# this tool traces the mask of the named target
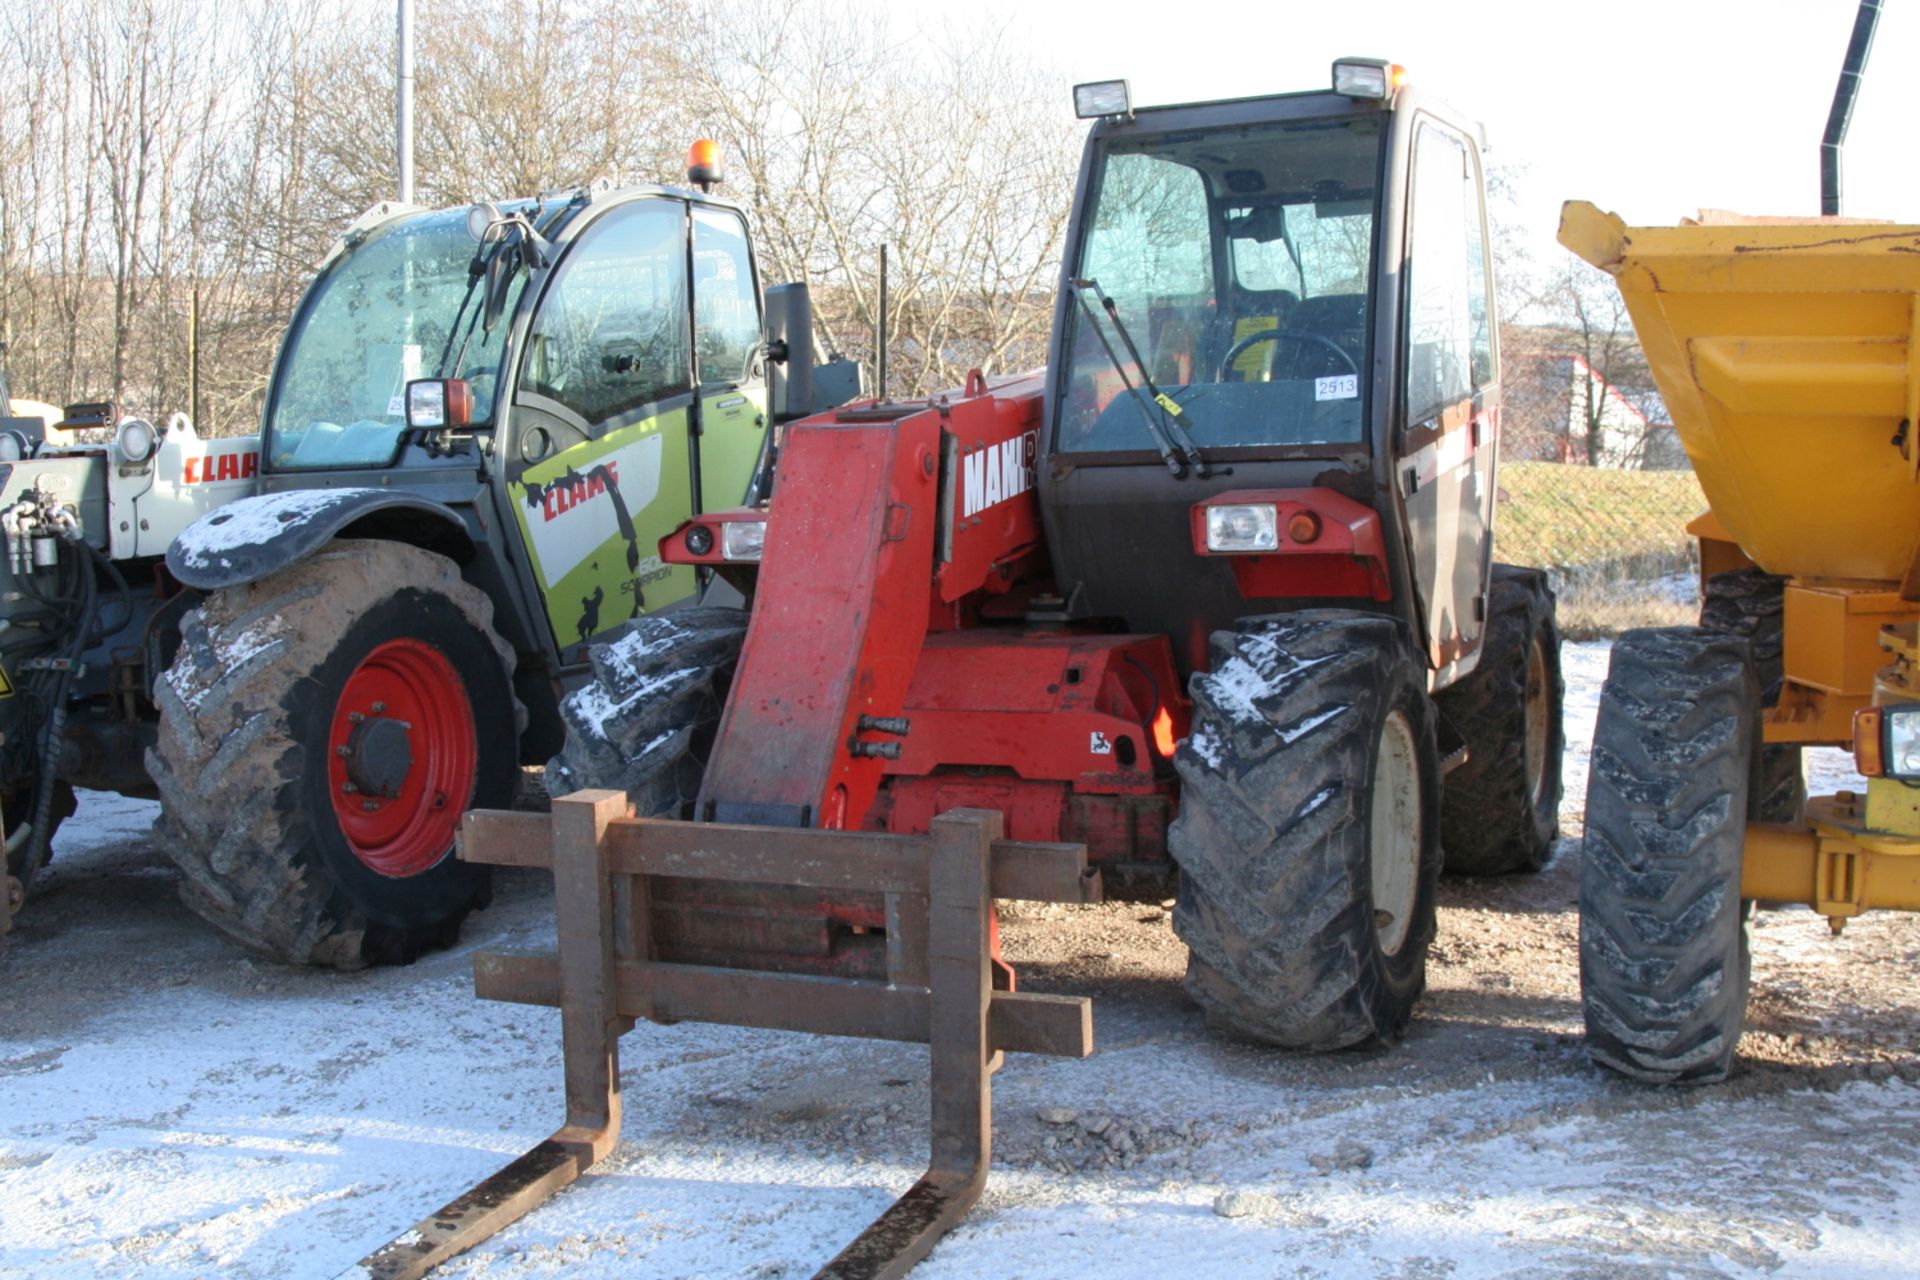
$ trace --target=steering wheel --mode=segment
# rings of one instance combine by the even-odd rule
[[[1345,349],[1325,336],[1304,330],[1281,328],[1273,328],[1253,332],[1234,342],[1221,357],[1214,378],[1214,382],[1224,382],[1235,359],[1246,351],[1263,342],[1293,341],[1298,343],[1316,345],[1329,351],[1348,372],[1358,376],[1357,364]]]

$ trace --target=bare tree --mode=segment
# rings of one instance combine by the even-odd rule
[[[878,323],[878,249],[889,246],[892,350],[888,394],[909,394],[959,382],[970,368],[1007,371],[1041,363],[1071,190],[1075,128],[1063,82],[996,36],[952,29],[911,45],[878,10],[803,11],[766,2],[758,7],[706,11],[699,25],[715,54],[701,65],[702,103],[738,169],[734,189],[752,208],[774,273],[814,286],[823,341],[859,358],[871,359]]]
[[[420,200],[437,205],[527,195],[605,180],[673,182],[694,136],[719,136],[735,167],[728,193],[752,207],[765,280],[805,279],[815,286],[824,342],[868,357],[876,324],[877,249],[891,245],[894,394],[957,382],[968,368],[1015,369],[1041,360],[1074,163],[1064,85],[1019,49],[967,27],[910,43],[881,8],[762,0],[617,0],[589,7],[550,1],[421,0],[417,135]],[[392,195],[392,7],[380,0],[46,0],[0,13],[0,72],[13,88],[0,105],[0,336],[11,337],[14,384],[22,393],[64,402],[105,397],[152,416],[186,406],[193,369],[203,431],[253,430],[279,338],[328,243],[355,214]]]

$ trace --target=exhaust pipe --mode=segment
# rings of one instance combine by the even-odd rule
[[[1880,13],[1881,0],[1861,0],[1821,146],[1821,212],[1823,216],[1837,216],[1842,212],[1841,151],[1850,122],[1851,114]]]

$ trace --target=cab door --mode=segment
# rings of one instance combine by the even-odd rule
[[[756,357],[761,340],[760,298],[746,226],[741,215],[731,209],[695,204],[691,208],[695,363],[697,380],[696,453],[701,511],[739,506],[744,500],[766,439],[767,397],[763,367]]]
[[[656,544],[694,512],[694,407],[688,205],[680,199],[653,197],[616,206],[583,230],[558,263],[531,318],[514,392],[516,456],[509,460],[508,491],[557,646],[566,661],[594,635],[692,594],[696,585],[691,569],[662,564]]]
[[[1396,468],[1412,546],[1412,563],[1430,664],[1444,685],[1479,648],[1491,569],[1491,535],[1499,396],[1478,158],[1463,137],[1427,118],[1416,126],[1410,168],[1412,194],[1406,258],[1402,340],[1405,416]]]

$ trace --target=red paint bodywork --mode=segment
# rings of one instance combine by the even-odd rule
[[[696,807],[703,820],[924,833],[936,814],[962,805],[1000,810],[1012,839],[1081,841],[1108,874],[1162,876],[1179,787],[1169,756],[1191,719],[1168,638],[1029,619],[1026,601],[1052,591],[1032,468],[1043,411],[1043,380],[1034,374],[992,386],[970,377],[968,391],[909,406],[863,406],[821,414],[786,428],[747,636]],[[691,882],[663,885],[652,906],[677,948],[715,964],[736,949],[780,953],[774,964],[807,971],[878,972],[885,904],[764,891],[716,890]],[[1378,519],[1350,499],[1318,489],[1251,494],[1319,512],[1325,532],[1313,552],[1245,558],[1263,596],[1371,594],[1385,589]],[[682,529],[659,543],[665,561],[712,563],[686,553]],[[720,512],[698,518],[714,525],[744,513]]]
[[[1241,595],[1249,599],[1341,597],[1366,598],[1383,602],[1392,598],[1379,515],[1365,505],[1327,488],[1276,490],[1237,490],[1219,494],[1191,508],[1191,527],[1194,553],[1228,559]],[[1206,539],[1206,511],[1209,506],[1268,504],[1276,506],[1280,540],[1277,550],[1261,553],[1209,551]],[[1287,533],[1289,518],[1304,511],[1319,516],[1320,534],[1310,542],[1294,542]]]

